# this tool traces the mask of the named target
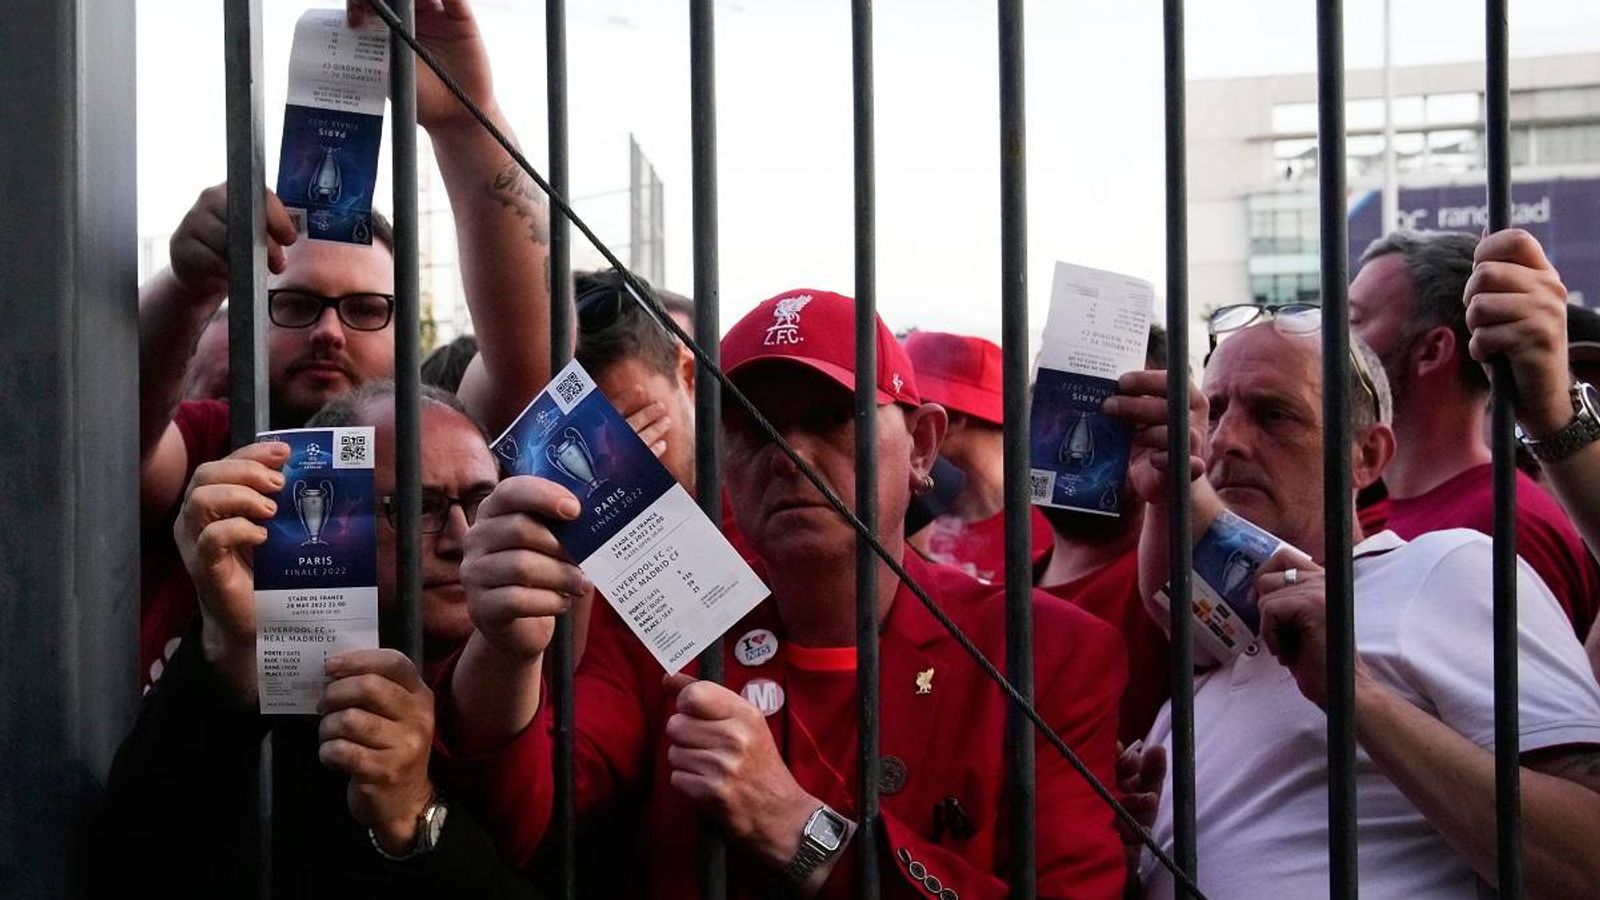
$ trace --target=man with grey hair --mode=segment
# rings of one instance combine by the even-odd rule
[[[1483,367],[1469,354],[1470,337],[1463,300],[1470,277],[1489,268],[1509,283],[1545,292],[1560,288],[1559,281],[1534,279],[1529,269],[1513,260],[1475,254],[1479,240],[1460,233],[1399,231],[1383,236],[1367,248],[1349,292],[1351,328],[1380,356],[1394,395],[1396,455],[1382,477],[1389,496],[1386,527],[1408,540],[1428,532],[1457,527],[1493,532],[1492,456],[1485,438],[1490,386]],[[1600,600],[1600,570],[1558,504],[1526,474],[1517,473],[1517,550],[1557,597],[1579,636],[1588,632]]]
[[[1136,425],[1132,488],[1148,505],[1140,551],[1142,593],[1148,598],[1166,579],[1168,494],[1189,489],[1197,539],[1227,510],[1256,524],[1289,544],[1259,568],[1253,582],[1264,652],[1238,654],[1195,676],[1195,779],[1205,786],[1194,811],[1202,891],[1216,899],[1326,895],[1328,880],[1326,618],[1322,452],[1324,440],[1337,441],[1349,455],[1352,493],[1380,478],[1396,447],[1387,419],[1387,379],[1359,338],[1352,338],[1349,432],[1323,426],[1320,342],[1308,312],[1281,313],[1223,339],[1204,371],[1203,393],[1189,389],[1196,458],[1175,463],[1167,459],[1166,372],[1147,371],[1125,374],[1104,410]],[[1356,775],[1356,832],[1362,893],[1378,897],[1475,898],[1496,885],[1493,741],[1491,543],[1468,528],[1437,531],[1407,542],[1388,530],[1370,535],[1350,516],[1354,592]],[[1593,897],[1600,888],[1600,859],[1587,849],[1600,806],[1600,690],[1558,604],[1527,565],[1519,565],[1520,742],[1526,888],[1530,896]],[[1146,853],[1138,871],[1144,898],[1172,896],[1172,878]],[[1170,785],[1164,787],[1151,832],[1169,850],[1174,839]],[[1170,749],[1172,721],[1163,709],[1144,745]]]
[[[472,631],[459,576],[466,536],[479,505],[499,480],[482,428],[451,393],[424,385],[420,400],[422,502],[419,529],[424,658],[419,667],[395,649],[349,651],[330,659],[317,717],[257,716],[256,629],[250,552],[267,537],[260,523],[270,518],[288,446],[276,441],[256,443],[196,468],[175,528],[175,539],[198,592],[200,615],[147,700],[111,771],[104,827],[106,866],[119,891],[137,896],[204,897],[241,896],[255,892],[254,804],[262,733],[272,732],[274,765],[273,896],[281,898],[418,897],[536,897],[536,892],[499,858],[489,838],[467,813],[437,795],[430,772],[435,700],[425,681]],[[376,450],[378,602],[385,644],[393,648],[400,623],[396,574],[395,384],[382,378],[341,394],[307,422],[308,428],[371,426]]]

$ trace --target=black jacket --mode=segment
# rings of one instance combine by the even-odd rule
[[[319,763],[315,717],[263,716],[240,708],[224,691],[202,653],[197,627],[185,638],[155,688],[146,697],[135,727],[118,751],[107,788],[107,805],[96,837],[105,863],[90,875],[101,897],[258,898],[257,788],[263,738],[271,732],[274,776],[271,869],[274,898],[309,898],[535,898],[541,896],[500,859],[488,837],[461,805],[451,803],[439,845],[431,853],[400,862],[384,860],[374,849],[364,828],[349,815],[346,804],[347,777]]]

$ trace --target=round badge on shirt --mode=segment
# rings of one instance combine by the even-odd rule
[[[768,629],[758,628],[748,632],[738,639],[734,649],[735,659],[741,664],[748,667],[760,666],[773,658],[777,653],[778,641],[774,633]]]
[[[765,716],[769,717],[781,709],[785,702],[785,692],[781,685],[771,679],[759,678],[746,683],[741,691],[742,697],[759,709]]]

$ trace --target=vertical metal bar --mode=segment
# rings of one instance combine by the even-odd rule
[[[263,132],[261,0],[228,0],[224,7],[225,118],[227,152],[227,236],[229,277],[230,445],[236,448],[254,442],[257,434],[270,426],[266,340],[267,322],[265,293],[266,261],[264,141]],[[273,868],[273,739],[270,731],[262,737],[257,768],[257,894],[264,900],[272,896]]]
[[[265,291],[266,261],[261,25],[261,0],[228,0],[224,8],[226,111],[229,290],[230,440],[235,448],[252,442],[269,424]]]
[[[998,0],[1000,111],[1001,239],[1004,452],[1006,647],[1007,677],[1030,703],[1034,692],[1031,566],[1031,505],[1028,482],[1029,451],[1028,354],[1024,25],[1022,0]],[[1013,898],[1032,898],[1036,895],[1035,798],[1035,738],[1025,714],[1014,703],[1008,707],[1005,733],[1008,782],[1007,818],[1012,848],[1009,877]]]
[[[692,210],[695,316],[694,339],[713,363],[720,364],[720,320],[717,191],[714,0],[690,0],[690,47]],[[702,510],[716,522],[723,521],[720,465],[720,394],[718,382],[704,363],[696,361],[696,494]],[[702,820],[698,839],[700,896],[706,900],[723,900],[727,895],[727,849],[718,829]],[[720,638],[699,655],[699,671],[702,678],[720,683],[723,679],[723,643]]]
[[[574,698],[573,688],[575,661],[573,627],[569,616],[558,616],[552,641],[553,709],[555,720],[555,745],[552,760],[555,792],[553,807],[556,847],[558,896],[570,900],[577,896]],[[549,180],[552,189],[561,196],[568,196],[569,168],[567,106],[566,20],[564,0],[546,0],[547,89]],[[573,320],[570,266],[570,223],[566,216],[550,211],[549,275],[550,279],[550,359],[552,376],[570,361],[569,337]]]
[[[133,0],[8,5],[0,32],[0,96],[5,97],[5,128],[0,144],[0,219],[10,226],[0,244],[0,358],[6,360],[0,404],[5,489],[0,495],[0,594],[0,827],[0,893],[13,900],[92,896],[105,870],[103,837],[86,828],[102,797],[110,764],[137,711],[140,536],[137,383],[138,352],[136,228],[135,7]]]
[[[1168,373],[1169,421],[1168,451],[1170,460],[1185,461],[1190,457],[1190,416],[1186,400],[1189,387],[1189,350],[1187,257],[1186,106],[1184,0],[1164,0],[1165,151],[1166,172]],[[1169,546],[1170,631],[1172,638],[1171,690],[1174,859],[1192,877],[1197,871],[1195,816],[1193,673],[1191,634],[1192,573],[1191,496],[1187,490],[1173,490],[1170,497]],[[1174,879],[1175,897],[1181,900],[1190,895],[1182,880]]]
[[[1394,103],[1392,47],[1392,0],[1383,0],[1382,25],[1383,58],[1382,69],[1383,119],[1384,150],[1383,155],[1383,177],[1381,201],[1380,235],[1399,228],[1398,213],[1398,181],[1393,108]]]
[[[1492,366],[1491,441],[1493,456],[1494,517],[1493,548],[1496,814],[1497,818],[1497,889],[1502,900],[1516,900],[1521,894],[1520,816],[1517,609],[1515,531],[1515,502],[1514,385],[1508,360],[1497,358]],[[1485,101],[1489,230],[1496,232],[1511,226],[1510,128],[1507,0],[1486,0],[1486,78]]]
[[[1353,498],[1351,480],[1348,378],[1349,364],[1347,242],[1344,119],[1342,0],[1317,0],[1320,221],[1323,380],[1324,552],[1328,635],[1328,710],[1330,895],[1338,899],[1357,896],[1354,680],[1354,628],[1352,543]]]
[[[853,132],[854,136],[855,338],[856,514],[876,534],[878,521],[877,396],[877,330],[875,268],[875,134],[874,130],[873,13],[871,0],[853,0],[852,11]],[[858,535],[856,545],[856,608],[858,748],[858,815],[861,834],[856,841],[857,897],[872,900],[881,894],[876,826],[879,810],[879,653],[877,607],[879,563],[865,535]]]
[[[396,427],[395,474],[399,513],[397,533],[397,567],[398,607],[401,618],[400,649],[420,665],[422,659],[420,506],[421,496],[420,375],[420,280],[418,264],[418,218],[415,59],[409,47],[394,35],[390,48],[393,160],[395,323],[395,419]],[[415,29],[414,0],[396,0],[391,6],[407,30]]]

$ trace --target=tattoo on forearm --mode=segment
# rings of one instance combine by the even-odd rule
[[[497,173],[488,188],[489,194],[527,223],[529,235],[535,244],[544,246],[549,244],[549,205],[545,195],[516,163],[512,162],[504,169]]]

